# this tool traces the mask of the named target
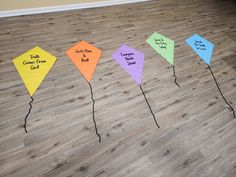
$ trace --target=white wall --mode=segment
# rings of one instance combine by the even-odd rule
[[[37,14],[41,13],[54,12],[69,10],[80,9],[98,7],[121,4],[137,2],[150,1],[148,0],[0,0],[0,17],[7,17],[23,15]]]
[[[113,0],[0,0],[0,11],[13,10],[25,9],[32,8],[37,8],[53,6],[59,6],[73,4],[89,3],[94,2],[111,1]]]

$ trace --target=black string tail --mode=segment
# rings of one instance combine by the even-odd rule
[[[234,118],[236,118],[235,114],[235,110],[233,108],[227,101],[222,92],[216,79],[212,71],[210,66],[208,64],[208,67],[212,75],[218,89],[221,95],[225,102],[230,108],[233,113]]]
[[[158,128],[160,128],[160,126],[158,124],[155,116],[149,103],[143,90],[141,85],[139,85],[143,95],[148,106],[152,115],[156,125],[157,125]]]
[[[30,107],[27,114],[25,117],[24,122],[25,120],[24,124],[24,128],[26,133],[28,132],[26,127],[27,121],[27,119],[31,111],[32,107],[32,105],[31,105],[34,100],[32,96],[31,98],[31,102],[30,100],[29,105]]]
[[[180,86],[177,82],[177,77],[175,73],[175,67],[176,66],[172,65],[173,71],[173,75],[175,78],[175,83],[180,89]]]
[[[101,137],[99,133],[98,132],[96,122],[94,113],[94,109],[95,101],[93,97],[93,92],[91,84],[88,82],[88,83],[90,87],[91,94],[91,98],[93,102],[93,107],[92,105],[93,109],[93,120],[96,133],[99,139],[99,143],[101,143]]]

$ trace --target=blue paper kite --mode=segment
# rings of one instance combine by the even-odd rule
[[[214,47],[214,44],[208,41],[199,35],[198,34],[194,34],[194,35],[187,39],[186,41],[187,43],[199,56],[206,64],[210,65],[210,63]]]
[[[209,69],[212,75],[218,89],[221,95],[225,102],[230,108],[233,113],[234,118],[236,118],[234,109],[233,108],[228,102],[224,96],[215,77],[211,69],[210,64],[213,52],[214,46],[215,45],[204,38],[197,34],[192,35],[194,36],[189,37],[186,41],[186,42],[197,54],[208,66]]]

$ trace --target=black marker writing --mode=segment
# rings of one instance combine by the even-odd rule
[[[41,58],[38,56],[40,55],[35,54],[37,55],[30,55],[31,59]]]
[[[196,46],[197,50],[206,50],[206,47],[202,41],[200,41],[194,40],[194,45]]]
[[[81,58],[81,62],[89,62],[89,61],[88,57],[87,59]]]
[[[23,65],[30,65],[30,69],[33,70],[39,69],[40,65],[46,63],[46,60],[40,59],[40,57],[37,53],[36,55],[30,55],[30,59],[32,60],[28,61],[30,60],[25,60],[23,61]]]
[[[92,51],[88,49],[79,49],[81,50],[75,49],[75,53],[79,53],[78,54],[82,53],[83,56],[81,58],[81,62],[89,62],[89,59],[86,55],[86,53],[91,53]]]
[[[154,39],[156,44],[162,49],[167,49],[167,43],[165,42],[164,41],[162,38],[160,39]]]
[[[134,53],[126,53],[122,54],[124,53],[120,53],[122,57],[125,57],[125,61],[126,60],[128,65],[132,65],[137,63],[135,62],[133,57]]]
[[[75,52],[78,53],[91,53],[93,51],[86,49],[82,50],[84,49],[77,50],[79,49],[75,49]]]

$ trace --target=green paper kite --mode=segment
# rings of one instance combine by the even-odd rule
[[[177,82],[177,76],[175,75],[174,58],[174,41],[156,32],[154,32],[146,41],[152,48],[164,58],[172,65],[173,71],[173,75],[175,78],[175,84],[179,87],[180,87],[178,83]]]
[[[154,32],[147,40],[146,42],[158,53],[164,58],[171,64],[174,65],[174,41],[156,32]]]

